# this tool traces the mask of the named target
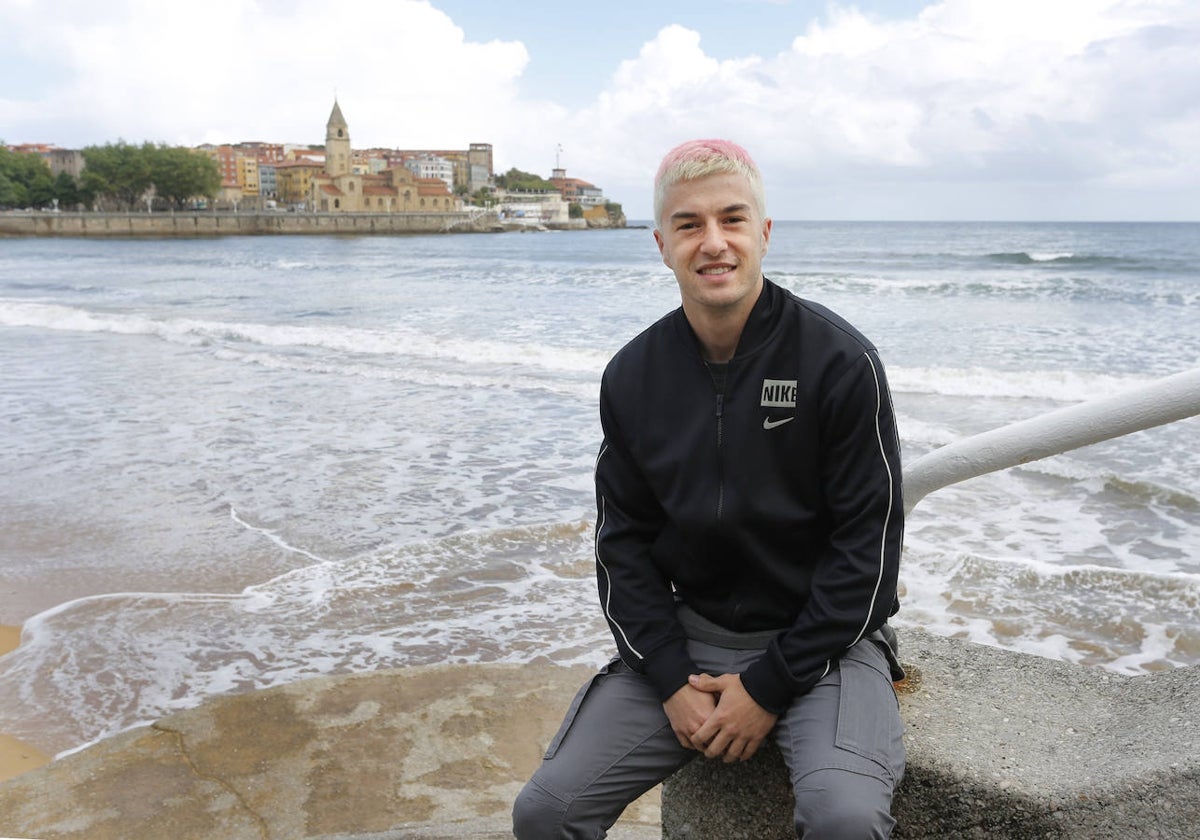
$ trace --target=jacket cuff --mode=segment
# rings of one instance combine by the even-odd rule
[[[658,695],[660,702],[664,702],[688,682],[689,675],[701,673],[687,651],[686,639],[673,640],[663,647],[648,655],[645,660],[645,674]]]
[[[820,680],[821,674],[813,674],[811,678],[801,681],[795,679],[787,669],[773,644],[764,655],[750,665],[741,675],[742,684],[746,691],[757,704],[770,713],[780,715],[786,711],[795,698],[806,693]]]

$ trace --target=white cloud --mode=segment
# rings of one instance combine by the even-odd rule
[[[458,24],[425,1],[369,0],[346,7],[315,0],[216,0],[203,4],[141,0],[0,1],[0,30],[12,33],[0,73],[0,130],[39,136],[5,137],[11,142],[41,140],[75,146],[121,139],[186,143],[264,140],[319,143],[336,89],[356,146],[461,147],[470,142],[492,142],[499,171],[514,166],[547,174],[560,143],[568,173],[595,182],[636,217],[649,215],[650,179],[660,157],[674,143],[696,136],[728,136],[750,148],[767,175],[769,200],[778,217],[1035,215],[1046,207],[1076,217],[1101,212],[1127,217],[1200,217],[1200,168],[1195,154],[1200,112],[1200,6],[1181,0],[943,0],[906,19],[884,19],[834,4],[820,22],[800,21],[790,47],[777,54],[715,59],[704,47],[726,30],[668,24],[632,56],[614,56],[604,91],[591,102],[551,104],[521,96],[521,78],[532,48],[515,41],[469,42]],[[32,71],[20,96],[12,79],[18,68]]]
[[[323,143],[323,125],[336,91],[346,111],[356,145],[463,146],[463,137],[483,134],[514,110],[516,81],[529,58],[524,46],[515,42],[470,43],[449,18],[426,3],[413,0],[371,0],[350,5],[304,0],[285,2],[226,0],[198,3],[128,0],[99,4],[84,2],[57,2],[53,25],[32,5],[5,3],[0,19],[21,26],[27,56],[50,55],[69,70],[62,86],[51,85],[40,102],[0,103],[5,112],[20,107],[51,124],[71,114],[87,137],[45,138],[53,142],[83,144],[125,138],[191,143],[256,139]]]
[[[1200,127],[1200,15],[1185,4],[1170,2],[988,2],[984,0],[947,0],[906,21],[877,21],[851,9],[833,9],[825,21],[812,24],[780,55],[719,63],[705,55],[697,32],[669,26],[634,59],[623,63],[599,102],[576,115],[575,128],[589,127],[588,158],[609,157],[601,168],[630,190],[654,170],[655,156],[686,136],[718,134],[744,142],[767,172],[769,193],[784,204],[784,217],[798,210],[805,194],[832,196],[857,183],[859,194],[874,187],[929,195],[931,183],[944,185],[944,192],[971,190],[983,216],[988,215],[987,188],[1010,197],[1026,182],[1044,187],[1079,182],[1096,187],[1200,188],[1194,150]],[[1200,207],[1192,198],[1193,218]]]

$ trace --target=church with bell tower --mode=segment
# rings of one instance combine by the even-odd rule
[[[347,175],[351,174],[352,170],[351,144],[348,126],[336,98],[326,127],[325,158],[325,173],[332,177]]]
[[[417,177],[404,166],[392,166],[377,174],[365,174],[355,171],[348,124],[336,99],[326,125],[324,172],[312,176],[309,189],[310,208],[318,212],[403,213],[445,213],[458,211],[459,203],[442,179]]]

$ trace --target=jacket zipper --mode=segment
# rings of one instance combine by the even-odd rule
[[[716,517],[719,521],[722,517],[724,489],[723,482],[723,465],[722,450],[723,428],[723,404],[724,394],[719,392],[716,396],[716,407],[715,411],[716,425],[717,471],[717,481],[718,491],[716,511]]]

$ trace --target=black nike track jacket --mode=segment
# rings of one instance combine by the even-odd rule
[[[874,347],[840,316],[766,281],[727,369],[723,390],[719,390],[681,308],[664,317],[626,345],[608,364],[601,383],[600,410],[604,438],[596,464],[597,514],[595,541],[599,598],[623,661],[649,678],[664,701],[699,671],[687,653],[685,634],[675,615],[676,597],[716,624],[740,632],[780,629],[765,655],[741,674],[745,689],[766,710],[779,714],[835,666],[842,652],[882,625],[897,608],[896,587],[903,530],[901,468],[895,420],[883,368]]]

